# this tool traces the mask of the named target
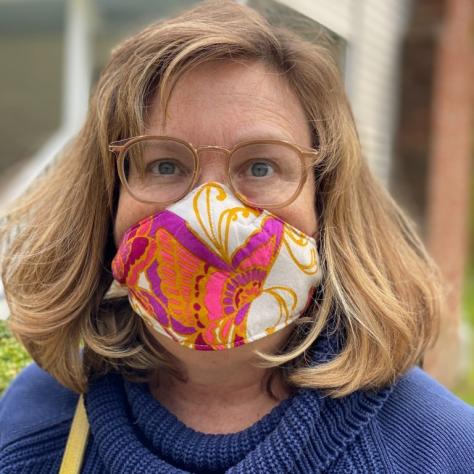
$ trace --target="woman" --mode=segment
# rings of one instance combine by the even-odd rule
[[[100,78],[83,128],[55,162],[8,214],[1,235],[5,245],[2,276],[11,312],[10,327],[36,360],[11,383],[0,403],[0,472],[80,472],[142,473],[146,472],[241,473],[462,472],[474,472],[474,411],[416,366],[435,339],[437,321],[443,310],[442,285],[438,271],[405,215],[373,176],[361,154],[355,127],[336,65],[324,45],[312,45],[268,23],[252,9],[229,2],[206,2],[175,18],[152,25],[117,46]]]

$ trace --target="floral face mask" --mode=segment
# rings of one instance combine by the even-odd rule
[[[188,348],[199,350],[220,350],[233,348],[260,339],[286,327],[301,315],[310,302],[313,291],[322,277],[315,240],[267,211],[246,206],[223,185],[215,182],[208,182],[195,189],[184,198],[167,208],[139,221],[126,231],[112,263],[113,276],[120,286],[127,288],[129,300],[133,309],[151,328]]]

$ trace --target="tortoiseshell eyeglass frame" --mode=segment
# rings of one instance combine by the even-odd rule
[[[313,167],[320,158],[320,151],[314,148],[303,147],[288,141],[275,139],[261,139],[244,141],[240,142],[230,149],[222,146],[206,145],[196,147],[192,143],[171,136],[161,135],[141,135],[112,142],[109,145],[109,151],[116,154],[118,174],[121,182],[125,188],[133,198],[141,202],[168,205],[178,201],[193,189],[200,173],[200,167],[199,152],[203,150],[216,150],[225,152],[227,180],[234,195],[246,204],[252,207],[271,209],[278,209],[289,205],[299,196],[308,176],[308,169]],[[243,147],[257,144],[280,144],[289,147],[295,151],[301,162],[302,173],[299,185],[291,197],[284,202],[277,204],[255,204],[235,189],[232,182],[230,170],[230,158],[234,152]],[[189,186],[182,194],[170,201],[150,201],[142,199],[136,196],[130,188],[126,179],[124,167],[124,160],[129,147],[141,141],[150,139],[161,140],[170,140],[185,146],[191,151],[194,158],[194,172]],[[313,158],[310,164],[306,163],[308,158]]]

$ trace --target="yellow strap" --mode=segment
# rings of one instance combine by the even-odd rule
[[[81,394],[78,401],[68,438],[59,474],[79,474],[81,468],[83,457],[87,443],[89,431],[89,425],[83,399],[83,395]]]

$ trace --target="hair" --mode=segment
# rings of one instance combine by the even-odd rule
[[[321,157],[313,172],[316,185],[315,203],[319,229],[317,240],[323,275],[319,294],[295,326],[284,348],[274,353],[260,353],[262,366],[280,372],[289,386],[323,389],[329,396],[340,397],[360,389],[375,389],[394,382],[406,369],[421,363],[426,350],[434,344],[444,307],[444,283],[438,269],[417,234],[414,224],[370,170],[362,151],[337,62],[325,41],[311,42],[285,28],[272,24],[252,8],[229,1],[207,1],[173,18],[151,24],[115,47],[94,89],[84,125],[43,172],[3,214],[0,235],[2,245],[1,274],[10,311],[9,328],[37,363],[70,390],[86,393],[90,376],[115,371],[132,381],[150,381],[158,367],[180,377],[179,361],[160,346],[141,318],[133,312],[125,295],[114,293],[111,262],[117,250],[113,240],[113,226],[120,186],[114,157],[108,149],[109,142],[144,133],[150,101],[157,93],[164,111],[175,84],[183,73],[209,60],[259,61],[283,74],[302,103]],[[340,351],[325,363],[309,364],[305,356],[332,317],[335,330],[346,334]]]

